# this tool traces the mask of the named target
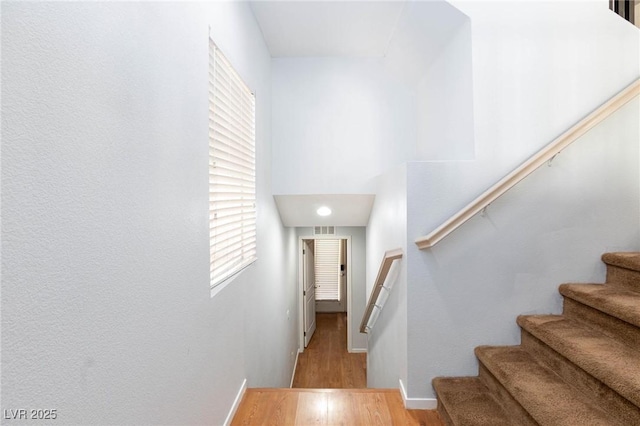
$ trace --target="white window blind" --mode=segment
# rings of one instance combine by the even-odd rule
[[[255,97],[211,39],[209,45],[209,217],[210,239],[210,285],[214,287],[256,260],[255,136]]]
[[[340,239],[317,239],[315,242],[315,264],[316,286],[316,300],[340,300]]]

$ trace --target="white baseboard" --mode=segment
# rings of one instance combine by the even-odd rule
[[[407,395],[405,386],[400,378],[399,383],[400,390],[403,400],[406,409],[437,409],[437,398],[409,398]]]
[[[295,373],[297,368],[298,358],[301,351],[298,349],[295,360],[292,374],[290,384],[290,388],[292,388],[294,379],[295,377]]]
[[[242,399],[247,388],[247,381],[246,377],[243,381],[241,386],[234,401],[230,411],[224,423],[224,426],[229,426],[239,406]]]
[[[351,353],[367,353],[367,349],[365,348],[353,348],[347,352]]]

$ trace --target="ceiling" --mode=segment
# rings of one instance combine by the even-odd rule
[[[272,57],[305,56],[334,56],[379,57],[384,56],[406,2],[405,0],[396,1],[254,1],[250,3]]]
[[[337,195],[274,195],[275,199],[283,224],[289,227],[332,226],[367,226],[375,195],[347,194]],[[331,216],[319,216],[316,211],[323,206],[329,207],[332,211]]]

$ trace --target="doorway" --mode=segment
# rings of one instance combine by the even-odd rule
[[[298,267],[299,297],[299,352],[302,353],[309,343],[315,330],[316,320],[316,312],[346,312],[347,350],[352,353],[352,330],[348,325],[352,324],[351,269],[351,236],[311,236],[299,237]],[[322,243],[339,240],[339,256],[337,260],[339,296],[335,298],[326,296],[327,293],[320,282],[320,288],[316,280],[316,266],[315,257],[318,249],[327,250]],[[317,240],[321,242],[316,245]]]

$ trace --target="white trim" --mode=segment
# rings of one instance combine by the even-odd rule
[[[352,349],[347,351],[350,353],[366,353],[368,352],[366,348],[350,348]]]
[[[303,243],[304,237],[299,237],[298,242],[298,296],[299,304],[298,302],[299,312],[298,316],[299,328],[299,342],[298,353],[304,352],[304,303],[303,292],[304,288],[303,267]]]
[[[352,333],[352,326],[353,322],[352,319],[353,315],[352,296],[352,243],[351,236],[346,237],[347,241],[347,348],[348,352],[353,352]]]
[[[408,409],[417,409],[428,410],[437,408],[437,398],[408,398],[405,387],[403,383],[402,379],[399,379],[399,384],[400,392],[402,396],[405,408]]]
[[[231,408],[224,423],[224,426],[229,426],[239,406],[246,391],[247,387],[247,381],[246,377],[243,381]]]
[[[247,268],[255,263],[255,259],[254,261],[245,267],[241,269],[226,279],[221,282],[217,285],[213,287],[210,287],[210,297],[213,298],[225,288],[239,276],[240,276],[243,271]]]
[[[298,359],[300,352],[300,350],[298,350],[296,354],[293,370],[289,387],[292,388],[293,386],[293,382],[294,380],[297,367]]]

